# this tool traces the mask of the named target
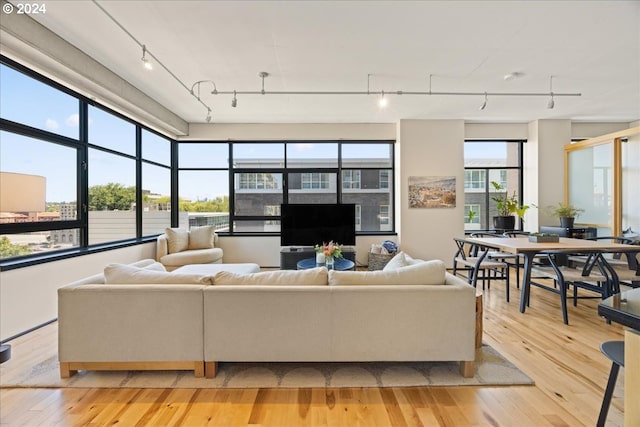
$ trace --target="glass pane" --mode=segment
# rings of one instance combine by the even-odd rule
[[[142,192],[143,204],[142,223],[143,227],[142,234],[147,235],[163,233],[165,228],[170,227],[171,223],[171,187],[170,182],[171,178],[170,169],[148,164],[143,162],[142,169]]]
[[[6,235],[0,236],[0,259],[3,259],[33,254],[39,254],[59,250],[69,249],[79,246],[79,229],[70,229],[66,230],[56,230]]]
[[[233,157],[234,167],[239,168],[280,168],[284,167],[284,143],[235,143],[233,146]]]
[[[0,135],[0,208],[3,223],[22,222],[38,222],[76,219],[77,179],[77,150],[72,148],[2,131]]]
[[[2,92],[0,99],[0,116],[5,119],[75,139],[79,139],[79,103],[78,99],[17,71],[5,65],[0,65],[0,85]]]
[[[464,147],[465,167],[490,167],[519,166],[519,158],[518,151],[519,143],[500,141],[466,141]]]
[[[179,226],[185,228],[202,225],[215,225],[217,231],[228,231],[229,225],[229,193],[228,172],[224,171],[180,171],[179,176]]]
[[[330,167],[334,168],[338,166],[338,143],[320,143],[298,142],[296,143],[288,143],[286,147],[287,151],[287,167],[294,168],[315,168]]]
[[[180,142],[178,146],[179,153],[178,154],[180,168],[228,168],[229,146],[227,143],[188,143]]]
[[[127,154],[132,155],[136,155],[136,140],[135,133],[136,129],[135,125],[103,110],[89,105],[89,143]]]
[[[337,174],[326,172],[303,172],[299,173],[288,173],[289,203],[337,203],[337,193],[336,188]]]
[[[126,239],[136,238],[135,200],[136,181],[135,172],[135,161],[124,157],[111,154],[95,149],[89,149],[89,244],[94,244]]]
[[[263,221],[259,220],[250,221],[240,220],[235,220],[234,223],[234,227],[233,231],[236,232],[259,233],[260,232],[280,232],[280,220],[267,220]]]
[[[504,169],[500,170],[488,170],[489,178],[489,209],[487,219],[488,228],[493,228],[493,216],[500,216],[493,197],[502,197],[506,194],[510,197],[515,196],[516,200],[519,200],[519,170],[515,169]],[[468,198],[465,190],[465,204],[484,204],[482,200],[486,200],[486,196],[478,194],[474,197],[470,195]],[[505,190],[496,191],[490,182],[497,182]],[[515,227],[520,228],[519,220],[516,216],[516,222]],[[478,214],[482,217],[484,217],[485,212],[481,209]]]
[[[279,215],[270,206],[279,206],[283,201],[282,174],[265,172],[266,173],[236,173],[234,178],[235,180],[235,204],[234,209],[235,215],[249,215],[253,216],[274,215]]]
[[[393,205],[391,188],[393,187],[390,170],[371,169],[351,170],[343,170],[342,183],[343,190],[342,203],[356,203],[356,227],[358,231],[366,232],[389,231],[393,230],[392,205]]]
[[[342,167],[349,167],[353,168],[364,167],[376,167],[381,168],[388,167],[392,167],[392,155],[394,145],[389,143],[360,143],[356,144],[344,143],[342,146]]]
[[[142,159],[149,160],[168,166],[170,166],[171,158],[171,142],[167,139],[157,135],[142,128]]]
[[[607,225],[612,226],[612,206],[613,194],[612,165],[613,143],[604,144],[569,152],[569,202],[575,206],[585,210],[576,222],[591,224]]]

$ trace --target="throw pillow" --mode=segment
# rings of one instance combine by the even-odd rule
[[[189,233],[187,230],[179,228],[166,228],[165,233],[167,237],[168,245],[168,252],[173,253],[180,252],[188,249],[189,245]]]
[[[188,250],[205,249],[209,249],[214,247],[214,236],[215,238],[214,226],[209,226],[191,227],[189,232],[188,245]]]
[[[333,286],[342,285],[445,285],[445,280],[446,268],[444,262],[440,260],[430,260],[392,270],[384,271],[337,271],[333,270],[329,272],[329,285]]]
[[[395,270],[402,267],[409,265],[409,263],[406,255],[404,252],[400,251],[384,266],[383,271],[388,271]]]
[[[162,263],[158,262],[155,262],[145,267],[143,267],[144,269],[154,271],[166,272],[167,271],[165,267]]]
[[[215,275],[213,281],[213,285],[298,285],[325,286],[328,282],[328,275],[327,271],[323,266],[305,270],[287,270],[269,271],[254,273],[242,274],[227,272],[220,272]]]
[[[105,284],[186,284],[203,285],[211,285],[211,280],[210,276],[190,274],[176,274],[164,271],[155,271],[123,264],[108,264],[104,270]]]

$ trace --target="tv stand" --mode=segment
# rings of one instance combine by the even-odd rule
[[[282,248],[280,252],[280,270],[296,270],[298,261],[303,259],[315,257],[315,251],[314,247],[308,246],[288,246]],[[355,264],[355,247],[351,246],[344,246],[342,253],[344,258],[353,261]]]

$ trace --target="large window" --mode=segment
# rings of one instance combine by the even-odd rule
[[[49,260],[49,255],[78,254],[78,248],[90,248],[94,244],[107,245],[129,244],[147,235],[158,234],[171,224],[171,141],[114,112],[93,103],[79,95],[2,57],[0,61],[0,82],[2,89],[0,100],[0,216],[0,259],[3,270],[38,260]]]
[[[232,233],[250,232],[254,233],[279,231],[279,220],[273,218],[275,210],[267,207],[275,206],[281,203],[353,203],[358,205],[356,230],[361,233],[393,232],[392,190],[393,164],[393,142],[338,142],[334,141],[306,142],[295,141],[276,143],[239,142],[231,143],[232,160],[231,175],[234,182],[232,221]]]
[[[496,182],[510,194],[515,194],[521,201],[522,181],[522,147],[523,141],[465,141],[465,180],[464,184],[465,192],[465,230],[469,231],[476,230],[489,230],[493,228],[492,218],[498,214],[492,197],[497,196],[491,183]],[[523,224],[519,224],[520,229]]]

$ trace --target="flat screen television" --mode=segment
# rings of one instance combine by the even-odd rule
[[[281,246],[313,246],[331,241],[344,245],[355,245],[355,204],[281,204]]]

